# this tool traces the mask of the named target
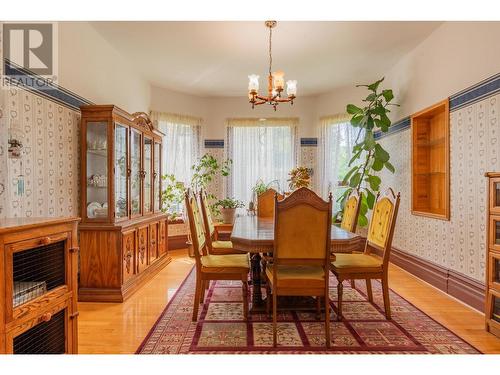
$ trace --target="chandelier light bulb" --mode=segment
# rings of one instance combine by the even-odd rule
[[[284,72],[282,71],[277,71],[272,74],[273,76],[273,85],[276,90],[282,90],[284,87]]]
[[[297,80],[288,80],[287,83],[287,93],[288,97],[295,97],[297,93]]]
[[[248,76],[249,80],[248,89],[249,91],[253,91],[257,92],[259,89],[259,75],[253,74],[252,74]]]

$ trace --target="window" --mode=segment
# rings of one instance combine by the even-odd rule
[[[157,121],[159,130],[164,133],[162,149],[162,175],[169,174],[173,174],[177,180],[183,182],[187,187],[190,183],[193,172],[191,166],[200,158],[201,119],[187,116],[152,112],[151,116],[153,120]],[[183,202],[171,208],[173,212],[182,212]]]
[[[252,188],[260,178],[266,183],[276,180],[281,191],[286,191],[288,187],[287,179],[289,171],[296,166],[297,153],[296,134],[298,119],[270,119],[264,120],[254,119],[228,120],[228,158],[233,159],[232,172],[228,180],[228,195],[244,202],[247,207],[252,198]]]
[[[352,147],[357,143],[358,135],[362,140],[363,134],[360,134],[360,129],[353,127],[350,123],[350,116],[346,115],[339,115],[335,116],[327,117],[321,119],[319,158],[320,186],[321,197],[326,198],[331,191],[333,193],[334,213],[340,211],[340,205],[337,201],[346,188],[341,185],[343,178],[349,170],[348,164],[352,156]]]

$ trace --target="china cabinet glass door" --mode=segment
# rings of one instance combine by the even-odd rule
[[[114,188],[115,194],[115,217],[118,219],[128,218],[128,205],[127,182],[128,173],[127,172],[127,147],[128,129],[125,125],[116,124],[115,129],[115,145],[114,149],[115,153],[114,158],[114,173],[115,184]]]
[[[149,213],[152,209],[152,167],[153,145],[153,139],[146,137],[144,137],[144,172],[143,174],[144,178],[143,182],[144,190],[144,213]]]
[[[156,142],[154,144],[154,175],[153,173],[154,181],[154,211],[156,212],[161,209],[160,199],[161,195],[161,172],[160,167],[161,147],[160,143]]]
[[[86,201],[87,208],[86,210],[87,218],[92,219],[107,219],[108,215],[108,162],[107,137],[108,133],[107,128],[108,123],[104,120],[99,122],[87,122],[86,127],[86,185]]]
[[[497,251],[500,251],[500,215],[491,215],[490,224],[490,248]]]
[[[500,178],[495,178],[491,180],[491,195],[492,195],[490,199],[490,210],[492,213],[496,213],[500,214]]]
[[[142,213],[141,208],[141,176],[142,172],[141,167],[141,134],[137,131],[131,128],[130,137],[130,196],[131,212],[131,216],[137,216]]]
[[[494,297],[493,306],[493,311],[492,318],[498,322],[500,323],[500,298],[498,297]]]

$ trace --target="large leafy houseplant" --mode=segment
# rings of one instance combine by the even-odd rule
[[[197,192],[201,189],[207,191],[210,184],[217,176],[219,173],[223,176],[228,176],[230,172],[230,168],[232,161],[229,159],[219,163],[215,157],[206,153],[194,164],[190,167],[194,172],[190,182],[190,186],[193,191]],[[162,193],[163,212],[170,212],[170,218],[174,219],[179,216],[179,212],[172,211],[183,202],[186,188],[184,184],[176,179],[175,175],[171,174],[169,175],[163,175],[162,178],[166,183],[166,187]],[[211,204],[211,208],[214,213],[219,213],[218,209],[215,205]],[[213,194],[207,194],[209,200],[212,201],[216,198]]]
[[[353,155],[348,164],[350,168],[343,180],[343,184],[349,186],[338,199],[343,210],[348,196],[354,190],[363,193],[358,221],[359,226],[368,225],[367,212],[373,208],[377,192],[380,190],[381,178],[376,174],[385,168],[394,174],[395,168],[390,162],[390,154],[375,140],[374,131],[378,129],[385,133],[389,131],[392,122],[387,115],[390,111],[388,107],[398,105],[391,102],[394,98],[392,90],[388,89],[378,90],[384,78],[373,83],[368,85],[359,85],[355,87],[366,87],[370,93],[363,101],[365,106],[359,107],[353,104],[348,104],[346,110],[352,117],[349,124],[359,129],[358,135],[352,150]]]
[[[197,192],[201,189],[207,192],[207,197],[212,213],[216,216],[220,216],[220,209],[212,202],[217,198],[215,195],[208,192],[208,187],[220,172],[220,176],[226,177],[230,174],[232,162],[232,159],[227,159],[220,163],[213,155],[205,154],[200,158],[198,162],[191,167],[194,172],[191,181],[191,187],[193,191]]]

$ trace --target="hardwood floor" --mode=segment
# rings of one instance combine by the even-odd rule
[[[147,284],[125,302],[121,304],[109,303],[79,303],[80,316],[79,321],[79,353],[134,353],[157,319],[195,262],[188,257],[186,250],[176,250],[171,252],[173,259],[171,263]],[[484,316],[476,311],[420,280],[398,267],[391,265],[389,273],[389,283],[391,288],[423,311],[484,353],[500,353],[500,339],[484,331]]]

